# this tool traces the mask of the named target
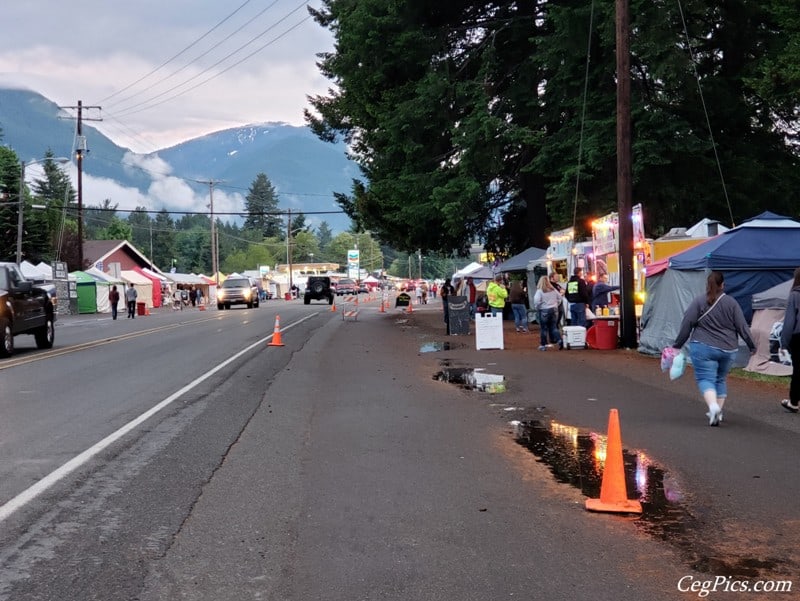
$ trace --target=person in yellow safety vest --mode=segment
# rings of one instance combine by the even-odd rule
[[[488,284],[486,291],[491,312],[494,317],[499,312],[502,314],[505,304],[506,299],[508,295],[508,291],[503,284],[503,276],[499,274],[495,276],[494,280]]]

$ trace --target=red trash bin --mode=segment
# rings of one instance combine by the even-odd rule
[[[612,350],[617,348],[618,344],[618,320],[614,319],[604,319],[599,317],[594,320],[594,325],[587,331],[587,344],[592,348],[599,350]]]
[[[289,300],[291,300],[291,294],[290,292],[286,292],[284,296],[284,299],[288,301]]]
[[[144,302],[137,302],[137,315],[142,316],[146,315],[146,303]]]

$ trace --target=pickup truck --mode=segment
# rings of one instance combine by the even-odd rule
[[[2,345],[0,345],[0,356],[10,356],[14,350],[14,336],[21,334],[34,335],[38,349],[52,348],[54,341],[54,324],[56,316],[53,304],[47,291],[34,285],[24,277],[18,266],[14,263],[0,262],[0,332],[2,332]]]

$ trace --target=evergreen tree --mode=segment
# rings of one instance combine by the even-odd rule
[[[153,260],[155,265],[164,271],[169,271],[173,265],[173,259],[176,258],[175,251],[175,225],[169,213],[162,209],[155,217],[153,224]]]
[[[316,229],[316,237],[319,249],[319,256],[314,258],[319,262],[328,260],[327,250],[329,245],[333,238],[333,234],[328,222],[323,220]]]
[[[273,185],[264,173],[259,173],[253,182],[245,198],[245,203],[247,214],[244,224],[244,230],[257,230],[264,238],[279,235],[283,221],[278,213],[278,197]]]
[[[54,259],[58,254],[57,243],[63,228],[63,224],[70,214],[67,209],[71,207],[76,195],[75,191],[72,187],[69,177],[53,159],[53,154],[49,149],[42,164],[43,177],[34,180],[32,187],[34,204],[46,206],[45,210],[28,210],[25,215],[26,232],[23,242],[24,253],[31,262]]]
[[[322,55],[321,71],[337,85],[330,95],[311,98],[319,117],[307,112],[306,119],[322,140],[344,138],[366,176],[347,194],[337,193],[337,201],[357,223],[406,250],[466,251],[475,239],[510,254],[531,245],[545,247],[547,230],[580,224],[616,208],[616,92],[614,6],[597,2],[591,31],[588,3],[492,3],[468,0],[434,4],[418,0],[395,4],[373,0],[326,0],[313,17],[336,36],[336,52]],[[766,207],[789,214],[800,196],[800,171],[796,154],[786,141],[797,124],[799,94],[797,58],[797,13],[778,0],[761,3],[734,0],[723,4],[702,0],[691,5],[684,19],[675,5],[631,0],[631,32],[634,200],[644,203],[649,226],[656,230],[710,216],[736,222]],[[587,83],[587,47],[591,48]]]
[[[151,218],[145,207],[141,206],[137,206],[127,217],[127,222],[131,229],[131,235],[130,242],[138,249],[145,254],[149,256],[149,252],[151,239],[151,234],[153,226]],[[153,252],[155,255],[155,243],[153,246]]]

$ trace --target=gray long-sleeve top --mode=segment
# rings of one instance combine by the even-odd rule
[[[800,319],[798,319],[798,312],[800,309],[800,287],[794,287],[790,292],[784,317],[783,326],[781,337],[781,347],[788,350],[791,339],[794,334],[800,334]]]
[[[728,295],[723,295],[712,309],[708,306],[705,294],[695,298],[688,308],[683,318],[682,323],[673,347],[681,348],[691,336],[691,341],[697,341],[722,350],[733,351],[738,349],[738,335],[744,340],[751,352],[755,351],[755,345],[741,308],[736,300]],[[707,311],[707,315],[701,319],[699,318]]]

